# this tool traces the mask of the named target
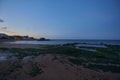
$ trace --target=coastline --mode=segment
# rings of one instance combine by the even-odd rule
[[[4,47],[5,48],[35,48],[39,49],[40,48],[45,47],[45,45],[33,44],[16,44],[4,43],[7,42],[11,42],[18,41],[20,40],[16,40],[10,39],[12,40],[2,39],[4,40],[0,40],[0,48]]]
[[[118,52],[117,49],[120,49],[120,46],[109,46],[106,48],[92,47],[88,47],[78,46],[78,48],[76,48],[73,44],[59,45],[46,45],[26,44],[13,44],[3,43],[7,41],[3,40],[0,44],[0,79],[6,78],[6,80],[10,80],[8,79],[15,80],[60,80],[85,80],[97,80],[95,79],[104,80],[119,80],[120,78],[120,70],[119,56],[113,52],[114,51]],[[15,40],[9,40],[6,42],[10,42]],[[113,48],[113,51],[110,51],[112,50]],[[95,50],[97,51],[92,51]],[[3,75],[6,74],[8,75]],[[117,62],[116,60],[117,58]]]
[[[5,42],[13,42],[18,40],[12,39],[0,39],[0,44],[4,43]]]

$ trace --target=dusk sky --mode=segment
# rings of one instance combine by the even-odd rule
[[[4,20],[4,22],[0,22],[0,33],[5,33],[15,35],[26,35],[33,36],[38,38],[40,37],[44,37],[52,39],[120,39],[120,0],[0,0],[0,19]],[[6,30],[2,29],[2,27],[7,27]]]

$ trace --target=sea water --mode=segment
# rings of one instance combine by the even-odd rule
[[[70,43],[81,43],[86,44],[84,43],[89,44],[93,44],[91,45],[96,44],[94,45],[101,44],[105,44],[116,45],[120,45],[120,40],[87,40],[73,39],[52,39],[49,41],[22,41],[24,40],[20,41],[10,42],[12,44],[36,44],[49,45],[60,45]]]

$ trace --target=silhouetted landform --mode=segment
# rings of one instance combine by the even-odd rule
[[[0,33],[0,39],[7,39],[20,40],[32,40],[45,41],[49,41],[51,39],[47,39],[43,37],[39,39],[33,38],[35,37],[23,36],[18,35],[10,36],[9,35],[2,33]]]
[[[11,37],[5,34],[1,33],[0,34],[0,39],[7,39]]]
[[[37,40],[40,41],[50,41],[50,39],[47,39],[43,37]]]
[[[10,36],[6,34],[2,33],[0,33],[0,39],[9,39],[22,40],[34,40],[35,38],[34,37],[24,36],[16,35]]]

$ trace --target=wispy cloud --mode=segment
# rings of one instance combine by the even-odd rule
[[[7,31],[7,27],[0,27],[0,31],[8,34],[14,34],[16,33],[8,30]]]
[[[1,18],[0,21],[0,22],[4,22]]]

